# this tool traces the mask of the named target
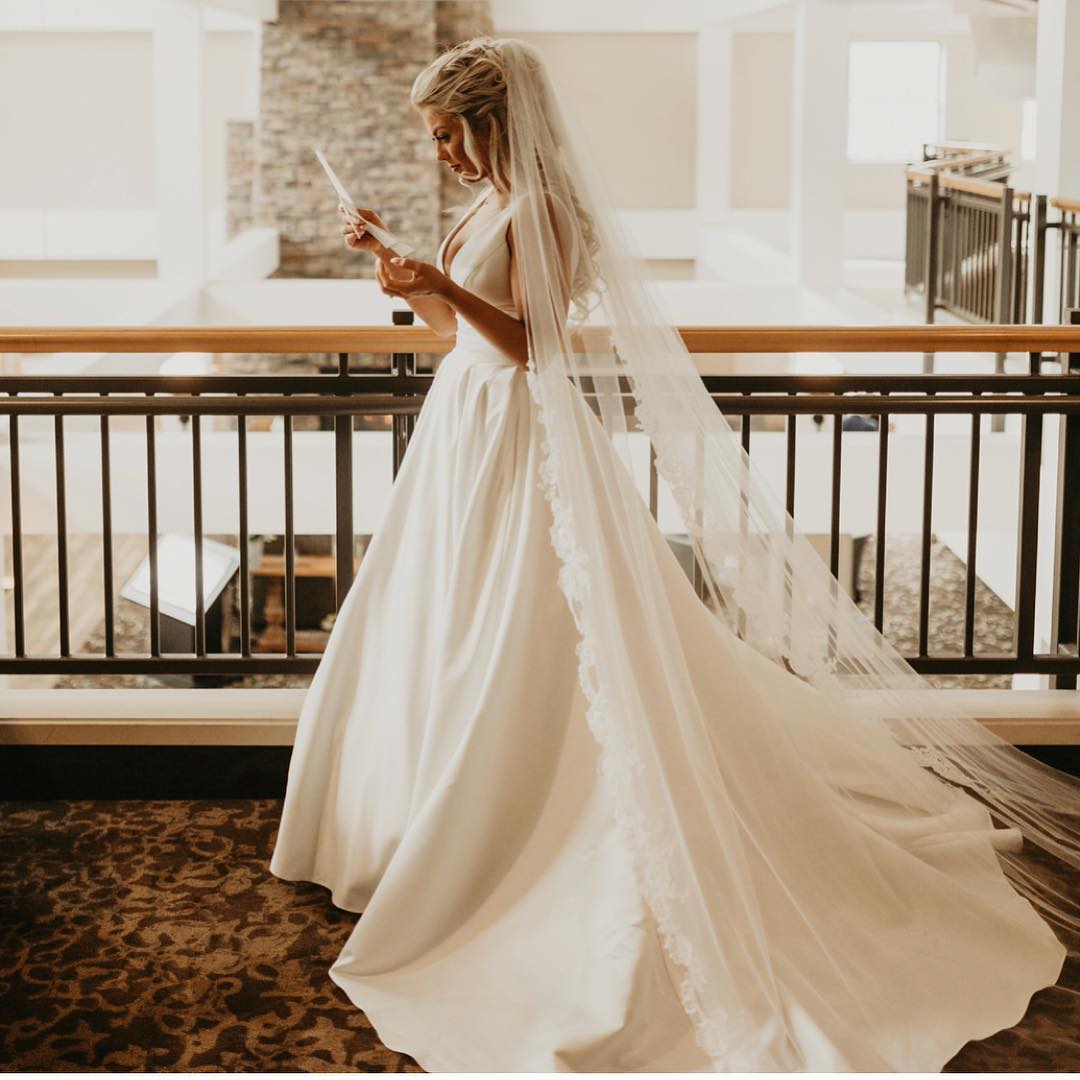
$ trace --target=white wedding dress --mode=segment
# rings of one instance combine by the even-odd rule
[[[418,419],[383,518],[339,614],[300,716],[271,871],[280,878],[322,883],[340,908],[363,914],[328,974],[367,1016],[386,1046],[410,1054],[429,1071],[710,1071],[675,987],[679,974],[669,963],[598,779],[598,752],[578,685],[575,626],[557,580],[559,565],[549,538],[551,514],[539,481],[541,430],[524,372],[460,319],[456,347],[442,360]],[[859,821],[835,827],[836,815],[853,812],[825,781],[775,749],[770,759],[791,770],[754,797],[790,799],[793,850],[820,852],[836,882],[835,909],[810,931],[764,872],[758,896],[787,1019],[811,1071],[938,1071],[964,1044],[1019,1022],[1034,991],[1055,984],[1067,952],[1049,926],[1003,877],[993,846],[1016,847],[1016,830],[994,829],[985,808],[958,790],[955,808],[927,834],[888,809],[888,777],[866,777],[867,804]],[[795,743],[815,708],[814,690],[741,643],[701,604],[658,528],[652,533],[696,691],[732,731],[731,767],[760,740]],[[470,229],[450,265],[454,280],[510,314],[508,209]],[[866,859],[844,858],[853,834],[874,859],[875,875],[863,874]],[[826,969],[815,950],[822,939],[842,962]],[[854,1019],[848,1005],[854,992],[876,1024]],[[964,872],[949,872],[955,844],[965,847]],[[978,876],[971,872],[971,844],[985,853]]]

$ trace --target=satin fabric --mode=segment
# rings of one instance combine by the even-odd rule
[[[615,827],[577,679],[576,631],[557,581],[559,565],[550,542],[551,513],[540,488],[541,434],[524,372],[460,319],[457,344],[442,360],[414,430],[383,519],[340,611],[301,713],[271,871],[280,878],[323,883],[336,906],[363,914],[328,975],[368,1017],[383,1041],[433,1071],[710,1071],[675,988],[680,973],[669,962]],[[1000,872],[992,847],[1018,845],[1016,830],[993,830],[986,811],[962,793],[932,833],[917,833],[889,806],[884,778],[864,777],[859,839],[874,854],[876,880],[837,881],[835,920],[821,930],[847,965],[842,971],[815,967],[816,943],[796,914],[799,897],[769,893],[771,878],[762,868],[760,898],[788,1022],[812,1071],[938,1071],[964,1044],[1019,1022],[1033,992],[1057,981],[1066,948]],[[662,535],[653,529],[653,542],[696,692],[731,731],[733,752],[747,753],[780,722],[796,745],[801,733],[822,734],[813,691],[734,638],[698,600]],[[469,230],[451,262],[452,278],[510,314],[508,210]],[[821,845],[822,865],[841,863],[848,838],[830,834],[829,782],[842,782],[843,728],[836,731],[832,777],[789,776],[804,802],[793,807],[793,845]],[[844,1008],[853,977],[879,1025],[854,1024]],[[949,867],[958,844],[966,850],[963,877]],[[784,1064],[765,1054],[753,1067],[771,1072]],[[761,788],[760,799],[777,798],[780,788]],[[972,846],[985,854],[972,873]]]

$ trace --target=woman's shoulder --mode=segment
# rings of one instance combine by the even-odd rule
[[[513,211],[511,217],[521,222],[525,230],[536,228],[552,230],[564,252],[576,257],[579,248],[577,220],[570,199],[551,190],[536,191],[512,195],[507,206]]]

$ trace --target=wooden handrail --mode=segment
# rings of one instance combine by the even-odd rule
[[[426,327],[347,327],[170,327],[36,327],[0,328],[0,352],[102,352],[111,353],[193,351],[198,352],[281,353],[285,352],[358,353],[444,353],[453,346],[453,338],[442,337]]]
[[[995,144],[988,144],[959,141],[955,142],[925,143],[926,147],[947,152],[952,151],[960,152],[971,151],[983,151],[999,155],[1004,155],[1004,148]]]
[[[163,353],[176,351],[290,353],[445,353],[455,342],[423,327],[286,327],[130,327],[0,328],[0,353],[66,353],[70,352]],[[1080,325],[1045,325],[911,326],[812,326],[682,326],[677,330],[691,353],[952,352],[1080,352]],[[607,341],[606,328],[596,325],[574,339],[578,345]]]
[[[939,184],[941,188],[969,193],[995,199],[1000,199],[1007,186],[997,181],[987,181],[974,178],[947,174],[939,177]],[[1030,201],[1030,193],[1025,191],[1013,190],[1013,201],[1026,202]]]
[[[1060,197],[1056,197],[1049,200],[1049,205],[1053,207],[1067,212],[1076,213],[1080,213],[1080,200]]]
[[[1002,155],[994,153],[975,154],[954,158],[936,159],[909,166],[906,170],[906,174],[910,179],[927,178],[935,172],[946,172],[954,169],[1003,160]]]

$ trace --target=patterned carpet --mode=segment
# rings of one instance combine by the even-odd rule
[[[235,800],[223,802],[144,801],[0,803],[0,1061],[9,1071],[364,1072],[422,1071],[409,1058],[384,1049],[364,1017],[325,974],[358,917],[333,907],[320,885],[283,883],[267,871],[281,805],[278,800]]]
[[[282,882],[267,871],[281,808],[279,799],[213,801],[0,802],[0,1065],[9,1071],[115,1072],[410,1072],[421,1071],[410,1058],[384,1048],[367,1022],[326,974],[358,917],[334,907],[322,886]],[[964,1048],[945,1068],[950,1072],[1066,1072],[1080,1070],[1080,936],[1074,936],[1061,985],[1038,992],[1019,1026]]]

